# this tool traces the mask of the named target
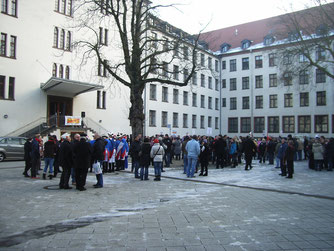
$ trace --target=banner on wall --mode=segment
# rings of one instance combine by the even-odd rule
[[[82,120],[83,119],[79,116],[65,116],[65,125],[68,125],[81,126]]]

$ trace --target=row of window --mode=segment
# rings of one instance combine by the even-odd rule
[[[282,126],[280,131],[280,116],[267,116],[267,132],[270,133],[311,133],[312,116],[308,115],[301,116],[297,116],[297,132],[296,129],[296,116],[281,116]],[[234,117],[229,117],[228,120],[228,133],[239,133],[239,118],[240,120],[240,133],[248,133],[252,131],[255,133],[265,133],[265,117],[254,117],[254,130],[252,130],[251,121],[251,117],[240,117],[242,118]],[[314,115],[313,119],[314,123],[314,133],[329,133],[329,115]],[[332,115],[332,120],[334,124],[334,116],[334,115]],[[334,132],[334,125],[332,127],[332,132]]]
[[[149,113],[149,126],[152,127],[156,127],[156,111],[154,110],[150,110]],[[168,127],[168,112],[166,111],[162,111],[161,114],[161,127]],[[172,127],[175,128],[179,128],[179,113],[173,112],[172,123]],[[189,128],[188,119],[188,114],[183,113],[182,118],[183,118],[182,123],[182,127],[185,128]],[[192,113],[191,128],[197,128],[197,115]],[[200,127],[201,129],[205,129],[205,116],[201,114],[200,119]],[[211,116],[207,116],[207,128],[212,128],[213,121]],[[215,129],[219,129],[219,118],[215,116],[215,122],[214,120],[215,125]]]
[[[150,87],[150,100],[157,100],[157,87],[155,84],[151,84]],[[168,87],[162,87],[162,102],[169,102]],[[179,104],[179,98],[180,96],[179,89],[174,88],[173,91],[173,104]],[[189,105],[189,92],[187,91],[183,91],[183,105]],[[197,93],[192,93],[192,105],[193,107],[197,107]],[[205,108],[205,95],[200,95],[200,106],[201,108]],[[207,100],[208,100],[208,109],[212,109],[213,102],[213,98],[209,96]],[[219,99],[215,97],[215,110],[219,110]]]
[[[1,32],[0,49],[0,56],[12,58],[16,58],[16,51],[17,37],[15,36],[6,34]],[[8,50],[8,43],[9,45],[9,53]]]
[[[3,75],[0,75],[0,98],[1,100],[5,99],[10,100],[14,100],[15,98],[15,77],[7,77]]]
[[[72,16],[73,14],[73,5],[72,0],[55,0],[55,11],[68,16]]]
[[[70,79],[70,68],[69,66],[65,66],[61,64],[60,65],[55,63],[54,63],[52,67],[52,76],[55,77],[61,78]]]
[[[15,17],[17,17],[17,0],[1,0],[1,13],[9,15]]]
[[[68,51],[71,51],[72,36],[71,32],[57,27],[55,27],[54,30],[54,34],[53,47],[56,48]]]
[[[315,97],[317,106],[327,106],[326,91],[317,91]],[[299,94],[299,106],[302,107],[308,107],[310,103],[309,94],[309,92],[304,92]],[[269,95],[269,108],[278,108],[278,94],[271,94],[273,95]],[[293,107],[293,94],[291,93],[286,93],[288,94],[284,94],[284,107]],[[257,95],[259,96],[255,96],[255,109],[263,109],[264,105],[263,104],[263,95]],[[250,97],[248,96],[244,96],[246,97],[242,97],[242,109],[250,109]],[[230,100],[230,110],[237,110],[237,97],[231,97]],[[226,98],[222,98],[222,107],[226,107]]]

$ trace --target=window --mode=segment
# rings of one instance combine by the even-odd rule
[[[277,116],[273,117],[268,117],[268,133],[279,133],[279,117]]]
[[[67,7],[67,15],[72,16],[73,12],[72,5],[72,0],[68,0]]]
[[[215,79],[215,90],[218,91],[219,91],[219,80],[217,79]]]
[[[264,45],[269,45],[273,43],[274,43],[275,39],[272,35],[267,35],[264,39]]]
[[[152,48],[153,48],[157,49],[158,47],[157,39],[158,39],[157,33],[153,32],[151,34],[151,44]]]
[[[223,79],[222,82],[222,88],[226,88],[226,79]]]
[[[311,133],[311,116],[298,116],[298,133]]]
[[[64,15],[66,12],[66,0],[61,0],[61,11]]]
[[[194,115],[193,113],[192,118],[192,128],[197,128],[197,115]]]
[[[183,128],[188,128],[188,114],[183,114]]]
[[[55,27],[54,30],[54,36],[53,47],[58,48],[58,40],[59,32],[58,27]]]
[[[218,60],[215,60],[215,71],[218,72],[219,68],[218,70],[219,66]]]
[[[277,74],[270,74],[269,77],[269,87],[277,87]]]
[[[200,128],[203,129],[205,128],[204,123],[205,118],[206,117],[202,116],[200,118]]]
[[[208,57],[208,67],[211,71],[212,69],[212,58],[210,57]]]
[[[255,56],[255,68],[262,68],[263,67],[262,56]]]
[[[189,59],[189,50],[187,46],[184,46],[183,49],[184,59],[187,60]]]
[[[205,78],[204,74],[201,74],[201,87],[205,87]]]
[[[168,87],[162,87],[162,102],[168,102]]]
[[[66,66],[65,71],[65,77],[66,79],[70,79],[70,67],[68,66]]]
[[[283,74],[283,78],[284,86],[291,86],[292,84],[292,72],[286,72]]]
[[[245,97],[242,97],[242,109],[250,109],[249,96]]]
[[[175,65],[173,67],[173,77],[175,80],[179,80],[179,66]]]
[[[288,65],[292,64],[292,55],[289,53],[288,53],[284,55],[283,58],[283,63],[284,65]]]
[[[187,91],[183,91],[183,105],[188,105],[188,92]]]
[[[316,51],[316,59],[317,61],[321,61],[325,60],[326,56],[326,54],[325,49],[321,46],[317,46]]]
[[[63,28],[60,32],[60,41],[59,48],[64,49],[65,47],[65,31]]]
[[[326,91],[320,91],[316,93],[317,106],[326,106]]]
[[[2,0],[1,3],[1,12],[4,13],[8,14],[8,0]]]
[[[187,79],[189,75],[188,70],[188,69],[184,69],[183,71],[184,83]]]
[[[326,81],[326,77],[325,72],[320,69],[316,69],[316,83],[325,83]]]
[[[303,70],[299,72],[299,84],[302,85],[310,83],[308,82],[309,78],[308,76],[308,72],[307,70]]]
[[[156,126],[156,111],[152,110],[150,110],[149,113],[149,126],[153,127]]]
[[[52,75],[53,77],[57,77],[57,65],[58,64],[54,63],[52,69]]]
[[[98,76],[105,77],[107,77],[107,70],[106,65],[108,64],[108,60],[103,60],[103,62],[99,61],[98,68]]]
[[[251,118],[249,117],[245,117],[240,119],[241,121],[241,133],[249,133],[251,130]]]
[[[163,39],[164,41],[163,46],[163,50],[167,52],[168,50],[169,52],[169,41],[165,36]]]
[[[162,76],[164,77],[168,77],[168,63],[167,62],[163,62],[162,65]]]
[[[100,92],[102,91],[97,91],[97,109],[106,109],[106,92],[104,91]]]
[[[203,95],[201,95],[201,108],[205,108],[205,96]]]
[[[272,94],[274,95],[269,95],[269,108],[276,108],[278,107],[277,100],[277,94]]]
[[[242,88],[243,90],[248,89],[249,89],[249,77],[242,77]]]
[[[12,58],[16,58],[16,36],[11,36],[10,45],[10,57]]]
[[[222,70],[225,70],[226,68],[226,61],[222,61]]]
[[[166,111],[162,111],[161,124],[162,127],[167,127],[168,121],[168,113]]]
[[[219,99],[217,98],[215,98],[215,110],[219,110]]]
[[[208,97],[208,109],[212,109],[212,97]]]
[[[192,77],[193,83],[193,85],[197,85],[197,74],[198,73],[194,72]]]
[[[219,129],[219,118],[217,117],[215,117],[215,129]]]
[[[263,96],[262,95],[260,96],[255,96],[256,101],[255,106],[256,109],[262,109],[263,107]]]
[[[273,67],[277,65],[276,60],[276,54],[275,53],[271,53],[270,55],[269,53],[269,67]]]
[[[55,11],[59,12],[59,1],[61,0],[55,0]]]
[[[212,89],[212,77],[208,77],[208,88],[211,89]]]
[[[222,107],[226,107],[226,98],[222,98]]]
[[[300,53],[299,56],[299,62],[301,63],[308,62],[308,60],[305,54],[304,53]]]
[[[178,52],[179,47],[178,49],[178,44],[175,43],[173,49],[173,51],[174,57],[178,57],[179,55],[179,50]]]
[[[66,46],[66,50],[71,51],[71,32],[69,31],[67,31]]]
[[[309,93],[307,92],[303,93],[300,93],[300,107],[308,107],[309,105]]]
[[[238,118],[228,118],[228,133],[238,133]]]
[[[243,42],[242,40],[242,46],[241,44],[242,49],[246,49],[250,47],[251,43],[252,42],[248,40],[244,40]]]
[[[5,83],[6,77],[2,75],[0,75],[0,99],[5,99]]]
[[[64,69],[63,65],[60,65],[59,70],[59,78],[64,78]]]
[[[254,117],[254,132],[257,133],[262,133],[264,132],[265,124],[265,118],[263,117]]]
[[[201,61],[200,62],[201,66],[205,66],[205,57],[203,53],[200,54],[200,59]]]
[[[230,100],[230,110],[236,110],[237,108],[237,98],[235,97],[231,97]]]
[[[287,94],[284,94],[284,107],[293,107],[293,97],[291,93]]]
[[[8,90],[8,99],[10,100],[14,100],[15,83],[15,78],[13,77],[9,77]]]
[[[248,70],[249,68],[249,58],[248,57],[246,58],[242,58],[242,70]]]
[[[283,116],[283,133],[294,133],[295,131],[295,117],[293,116]]]
[[[108,44],[108,29],[102,28],[104,27],[99,27],[99,42],[102,46],[103,45],[107,46]]]
[[[230,72],[236,71],[237,70],[236,65],[236,59],[232,59],[231,61],[230,59]]]
[[[208,128],[212,128],[212,117],[210,116],[208,116]]]
[[[157,94],[156,96],[157,90],[157,88],[155,84],[150,84],[150,100],[157,100]]]
[[[259,76],[255,76],[256,83],[255,87],[258,88],[263,88],[263,76],[261,75],[257,75]]]
[[[198,94],[194,93],[192,95],[192,105],[193,107],[197,107],[197,95]]]
[[[236,78],[231,78],[230,81],[230,91],[236,90],[237,88]]]
[[[173,104],[179,104],[179,90],[177,89],[173,89]]]
[[[315,133],[328,133],[328,115],[315,115]]]
[[[7,56],[7,34],[3,33],[1,33],[1,42],[0,55],[3,56]]]
[[[174,111],[173,116],[173,127],[176,128],[178,127],[178,113],[175,113]]]

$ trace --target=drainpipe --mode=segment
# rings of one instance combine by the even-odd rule
[[[254,129],[254,76],[253,59],[253,52],[251,48],[250,51],[250,66],[249,66],[251,71],[250,74],[250,100],[251,118],[251,129],[253,135]]]

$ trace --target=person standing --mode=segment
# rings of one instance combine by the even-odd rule
[[[286,163],[284,161],[285,153],[288,146],[286,142],[286,139],[284,138],[282,138],[281,144],[279,150],[278,148],[278,153],[277,157],[280,159],[280,163],[281,173],[278,175],[285,176],[286,176],[287,172],[287,170]]]
[[[48,176],[50,180],[53,178],[53,167],[55,155],[56,155],[57,147],[54,140],[53,136],[49,136],[48,139],[48,141],[44,143],[44,158],[45,166],[43,172],[43,179],[46,179],[46,174],[49,167],[49,176]]]
[[[207,139],[204,139],[201,144],[200,151],[199,159],[201,166],[201,171],[199,175],[200,176],[208,176],[208,166],[210,155],[210,151],[208,146]]]
[[[60,145],[59,154],[59,163],[62,168],[62,171],[59,186],[60,189],[71,189],[73,188],[69,186],[69,181],[73,164],[73,161],[72,146],[70,142],[71,138],[70,139],[70,135],[71,134],[65,133],[60,137],[64,140],[63,141]]]
[[[23,174],[26,177],[31,177],[28,174],[28,172],[31,168],[31,155],[30,155],[32,147],[32,138],[28,138],[25,143],[24,146],[24,152],[25,168]]]
[[[229,151],[229,153],[232,159],[232,168],[234,168],[238,165],[237,158],[237,148],[236,139],[234,138],[232,139],[231,140]]]
[[[150,143],[149,138],[145,137],[144,140],[143,144],[141,146],[139,154],[140,175],[140,179],[143,180],[149,180],[148,175],[148,170],[150,163],[151,158],[150,157],[151,147]]]
[[[93,150],[92,157],[93,163],[99,163],[101,168],[103,167],[103,163],[104,157],[105,146],[107,142],[96,133],[94,136],[94,139],[95,141],[93,145]],[[102,188],[103,186],[103,174],[101,173],[97,174],[96,173],[97,184],[94,185],[95,188]]]
[[[165,155],[164,147],[160,145],[159,139],[154,139],[154,144],[151,149],[150,154],[150,155],[153,160],[155,174],[155,178],[154,181],[160,181],[161,179],[161,174],[163,159],[164,153]]]
[[[181,153],[181,142],[179,137],[177,138],[173,141],[174,150],[175,160],[180,160],[181,158],[180,159]]]
[[[267,145],[267,153],[268,155],[269,165],[273,165],[274,163],[275,147],[276,147],[275,143],[271,137],[269,137],[269,141]]]
[[[197,140],[197,136],[195,135],[194,135],[191,140],[187,143],[186,148],[188,155],[188,160],[187,177],[189,178],[193,178],[195,177],[194,174],[197,163],[198,157],[200,153],[200,146]]]
[[[182,143],[182,150],[183,162],[184,170],[184,174],[186,174],[188,163],[188,161],[186,147],[187,142],[188,144],[189,138],[188,136],[185,136]]]
[[[259,159],[259,163],[263,163],[262,162],[265,164],[266,157],[267,147],[266,140],[264,137],[261,142],[259,144],[258,149]]]
[[[172,142],[168,135],[169,134],[166,134],[162,141],[162,143],[166,146],[164,158],[165,162],[165,167],[170,167],[171,159]]]
[[[287,174],[288,174],[286,178],[293,178],[294,168],[294,161],[295,149],[293,140],[289,140],[288,143],[288,145],[286,149],[284,157],[284,161],[287,167]]]
[[[220,169],[219,168],[220,165],[223,169],[226,163],[225,160],[225,151],[227,147],[227,145],[226,140],[222,138],[222,135],[219,135],[217,140],[215,144],[214,143],[214,147],[216,154],[216,169]]]
[[[247,137],[244,143],[243,144],[243,149],[245,156],[245,170],[249,170],[252,169],[252,159],[257,149],[257,148],[254,142],[250,137],[251,136],[247,136]]]
[[[86,134],[81,134],[80,137],[80,141],[74,144],[73,149],[74,158],[74,162],[76,178],[76,189],[80,191],[85,191],[86,189],[85,187],[88,170],[91,164],[92,146],[86,140]]]
[[[141,149],[141,145],[140,141],[141,135],[140,133],[139,135],[137,135],[131,145],[130,144],[129,155],[130,155],[132,159],[132,163],[131,172],[135,171],[134,172],[135,179],[136,178],[140,178],[138,171],[139,171],[140,163],[140,158],[139,153]]]
[[[31,154],[30,152],[31,160],[31,164],[32,162],[31,169],[31,178],[34,179],[38,179],[40,178],[36,176],[40,165],[40,161],[41,157],[40,152],[40,145],[41,139],[40,134],[36,134],[35,137],[32,142],[31,149]]]
[[[324,157],[324,150],[323,146],[320,141],[320,139],[318,135],[316,135],[315,140],[315,141],[312,146],[312,151],[314,155],[314,167],[315,171],[321,171],[323,163]]]

